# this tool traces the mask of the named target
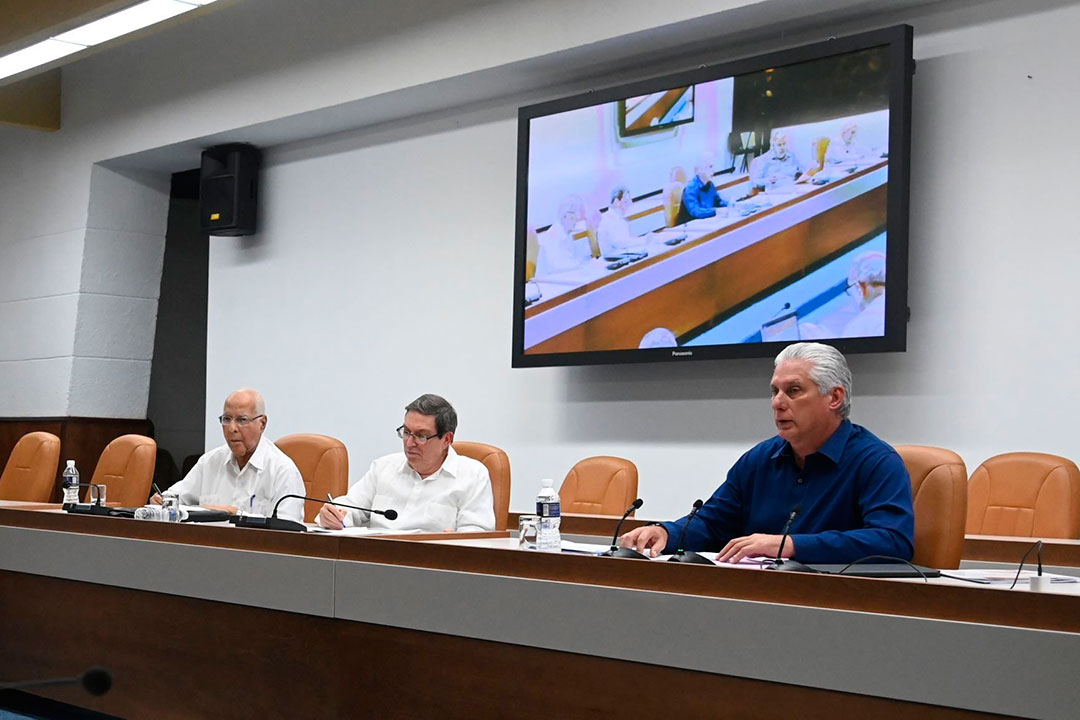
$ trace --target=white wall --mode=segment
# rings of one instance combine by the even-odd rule
[[[715,362],[693,365],[510,370],[515,134],[514,105],[469,115],[453,115],[398,130],[366,132],[270,153],[264,182],[262,230],[255,241],[216,240],[212,243],[208,404],[216,404],[230,387],[253,382],[268,394],[272,435],[304,430],[337,434],[349,445],[356,478],[369,458],[397,449],[393,430],[407,401],[425,390],[443,393],[458,406],[462,420],[459,438],[493,442],[511,452],[515,481],[511,507],[527,508],[541,476],[561,476],[577,458],[593,454],[622,454],[638,462],[647,517],[670,516],[713,489],[737,455],[772,432],[766,387],[772,363],[768,360]],[[912,318],[907,354],[851,357],[856,380],[854,418],[893,443],[935,444],[957,449],[972,468],[991,454],[1016,449],[1039,450],[1080,458],[1079,446],[1064,409],[1076,399],[1078,334],[1072,284],[1080,255],[1069,203],[1077,149],[1050,143],[1069,157],[1005,151],[1040,132],[1042,118],[1069,118],[1077,113],[1076,77],[1058,58],[1073,53],[1071,34],[1080,24],[1080,10],[1070,8],[935,33],[933,17],[918,36],[914,107],[910,274]],[[238,331],[241,327],[261,340],[256,351]],[[266,289],[254,303],[249,293],[259,284]]]
[[[89,163],[386,92],[390,106],[425,100],[410,120],[268,150],[262,189],[260,234],[249,239],[212,239],[208,339],[207,413],[214,416],[226,392],[241,384],[259,387],[267,395],[271,437],[298,431],[333,433],[348,443],[356,478],[372,457],[394,450],[403,405],[422,391],[442,392],[459,407],[461,438],[489,441],[509,450],[514,468],[513,509],[528,508],[540,476],[561,476],[580,456],[607,453],[631,456],[641,468],[642,516],[672,516],[712,490],[736,456],[772,430],[766,398],[769,360],[513,371],[509,368],[517,105],[521,96],[560,81],[579,89],[587,65],[554,79],[534,75],[550,54],[599,58],[616,74],[613,59],[683,37],[686,25],[663,27],[673,11],[706,31],[721,18],[749,22],[760,4],[775,12],[757,16],[758,28],[777,13],[809,22],[816,11],[798,2],[741,3],[627,3],[614,15],[605,3],[455,3],[445,16],[427,19],[409,3],[400,3],[401,30],[379,26],[351,45],[341,19],[351,13],[342,2],[321,18],[289,16],[295,27],[269,16],[288,12],[284,2],[235,5],[199,31],[221,43],[202,45],[185,32],[90,59],[65,74],[65,131],[45,139],[0,130],[0,274],[11,249],[77,228],[89,197]],[[936,444],[958,450],[972,468],[991,454],[1020,448],[1080,457],[1069,417],[1077,399],[1078,305],[1072,293],[1080,251],[1072,210],[1080,148],[1056,128],[1079,111],[1074,35],[1080,24],[1075,2],[1046,2],[941,2],[921,11],[829,25],[830,35],[906,20],[916,26],[910,273],[911,316],[908,353],[850,358],[856,376],[854,418],[891,442]],[[508,94],[469,111],[430,111],[433,101],[416,88],[453,76],[471,93],[470,77],[501,67]],[[230,50],[222,29],[241,8],[272,23],[265,34],[238,35]],[[818,30],[763,37],[760,31],[736,50],[762,50],[824,36]],[[179,68],[170,82],[131,69],[165,64],[165,56]],[[28,291],[30,295],[68,276],[64,264]],[[100,79],[130,73],[127,92]],[[220,429],[207,422],[207,445],[220,443]],[[41,202],[55,185],[64,201]],[[26,172],[17,183],[6,170],[17,165]],[[217,62],[221,78],[198,72]],[[11,357],[17,350],[2,338],[0,351]],[[0,415],[9,415],[8,397],[0,394]]]

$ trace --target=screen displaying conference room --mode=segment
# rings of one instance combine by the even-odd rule
[[[515,273],[514,364],[520,366],[769,355],[790,340],[834,340],[849,352],[903,349],[906,324],[907,184],[910,90],[910,28],[896,27],[542,103],[520,110],[519,192]]]

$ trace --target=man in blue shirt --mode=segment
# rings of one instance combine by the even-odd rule
[[[713,160],[710,155],[703,155],[696,163],[694,177],[689,181],[684,189],[679,213],[676,219],[676,224],[687,222],[692,219],[706,218],[716,216],[716,207],[723,207],[729,204],[720,195],[712,180],[715,169]]]
[[[782,531],[794,508],[799,507],[781,556],[805,563],[846,563],[875,554],[910,560],[913,554],[914,521],[909,473],[895,450],[864,428],[849,422],[851,375],[843,355],[833,347],[816,343],[797,343],[786,348],[777,356],[771,384],[773,413],[778,435],[755,446],[735,463],[724,482],[702,508],[686,532],[685,550],[717,550],[717,561],[737,562],[746,556],[778,556]],[[620,543],[651,555],[674,552],[687,521],[686,517],[677,521],[642,527],[624,535]]]

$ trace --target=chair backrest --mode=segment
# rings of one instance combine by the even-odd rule
[[[488,470],[492,488],[493,498],[493,506],[496,530],[506,530],[508,522],[511,481],[510,461],[507,454],[498,447],[484,443],[459,441],[453,443],[454,450],[460,455],[474,459],[484,464]]]
[[[58,437],[50,433],[38,431],[26,434],[17,442],[10,455],[0,479],[0,500],[16,500],[32,502],[52,502],[57,474],[60,450],[60,441]]]
[[[636,465],[628,459],[610,456],[597,456],[583,459],[574,465],[567,475],[559,491],[562,513],[572,513],[621,516],[637,496],[638,472]]]
[[[677,181],[670,181],[664,188],[662,197],[665,221],[667,227],[674,227],[678,222],[680,212],[682,204],[682,195],[684,188],[684,184]]]
[[[118,503],[123,506],[142,506],[148,501],[157,455],[157,446],[154,439],[133,433],[119,437],[110,442],[102,452],[90,483],[106,485],[107,491],[106,500],[111,503]],[[85,498],[90,499],[90,493],[86,492]]]
[[[588,238],[590,246],[590,251],[593,258],[597,258],[601,256],[601,251],[598,240],[598,229],[601,218],[599,211],[595,211],[586,215],[586,234]]]
[[[535,274],[539,250],[537,234],[535,228],[531,227],[527,227],[526,240],[526,258],[525,281],[531,280]]]
[[[826,154],[831,141],[829,137],[820,137],[813,142],[814,163],[813,173],[819,172],[824,166]]]
[[[274,444],[295,463],[302,477],[305,488],[305,494],[311,497],[325,498],[328,493],[334,497],[343,496],[348,490],[348,454],[345,445],[339,440],[329,436],[314,434],[292,434],[278,439]],[[323,504],[323,502],[305,501],[304,517],[306,522],[313,522]]]
[[[913,563],[941,569],[954,569],[959,567],[962,553],[967,513],[967,478],[966,467],[961,457],[951,450],[928,446],[904,445],[896,447],[911,477],[915,527],[915,543]]]
[[[674,166],[669,175],[669,180],[672,181],[677,182],[683,185],[687,182],[688,177],[685,169],[681,166]]]
[[[1028,452],[1012,452],[989,458],[971,474],[968,490],[967,534],[974,534],[1077,539],[1080,535],[1080,471],[1072,461],[1056,455]]]

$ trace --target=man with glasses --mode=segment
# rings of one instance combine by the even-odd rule
[[[387,520],[384,516],[324,504],[318,517],[318,524],[333,530],[351,526],[366,526],[381,530],[438,532],[445,531],[492,531],[495,526],[491,485],[486,467],[478,461],[457,454],[451,446],[458,421],[456,412],[449,402],[437,395],[425,394],[407,405],[403,424],[396,430],[403,443],[403,452],[384,456],[374,461],[365,475],[351,487],[348,493],[334,501],[365,508],[397,510],[396,520]]]
[[[234,392],[226,399],[220,420],[226,444],[204,454],[184,479],[169,488],[169,492],[176,494],[183,505],[200,505],[216,509],[253,514],[269,515],[282,497],[289,494],[305,495],[305,488],[301,475],[292,460],[263,435],[267,422],[264,399],[256,390],[242,389]],[[291,498],[282,502],[277,517],[303,522],[303,500]],[[160,495],[155,495],[151,501],[161,503]]]

